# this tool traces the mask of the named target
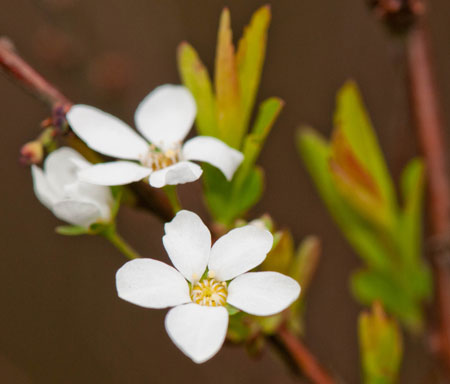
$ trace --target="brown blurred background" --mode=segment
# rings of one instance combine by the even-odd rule
[[[54,229],[58,222],[34,197],[29,169],[18,164],[18,153],[22,144],[36,136],[40,121],[49,115],[46,107],[0,76],[0,172],[1,180],[0,225],[1,264],[0,271],[0,382],[13,384],[32,383],[191,383],[294,383],[294,378],[268,349],[259,361],[250,359],[241,348],[226,347],[210,362],[198,367],[179,352],[166,335],[163,323],[164,311],[146,310],[119,300],[114,285],[114,273],[126,260],[101,238],[87,237],[68,238],[56,235]],[[306,343],[328,367],[350,383],[359,382],[356,321],[360,309],[348,291],[348,276],[361,263],[342,238],[320,201],[296,153],[293,138],[297,125],[307,122],[329,135],[335,92],[350,76],[360,85],[393,174],[397,177],[404,163],[417,152],[409,114],[401,40],[392,40],[369,12],[363,0],[277,0],[272,2],[273,18],[269,36],[267,57],[260,92],[260,99],[278,95],[287,103],[269,139],[260,161],[267,173],[267,188],[263,199],[251,216],[269,212],[280,225],[291,228],[297,241],[309,234],[317,234],[323,239],[323,258],[309,294],[306,318]],[[132,123],[133,112],[139,101],[157,85],[168,82],[179,83],[175,55],[177,44],[184,39],[193,44],[208,67],[212,70],[219,13],[224,5],[230,6],[235,37],[239,37],[254,10],[266,2],[253,0],[135,0],[131,1],[109,0],[0,0],[0,35],[10,36],[23,56],[74,101],[96,105]],[[450,2],[446,0],[430,1],[430,22],[443,107],[450,104]],[[119,227],[124,237],[143,255],[167,260],[161,242],[162,224],[145,213],[123,208],[119,218]],[[401,383],[426,383],[429,365],[422,341],[408,337]],[[196,193],[201,186],[197,184],[181,187],[185,207],[204,212]],[[450,109],[444,109],[446,121],[450,122]]]

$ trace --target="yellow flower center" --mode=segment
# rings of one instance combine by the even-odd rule
[[[196,283],[192,288],[191,293],[191,297],[194,303],[207,306],[224,306],[226,303],[227,294],[228,294],[226,283],[218,281],[213,278],[208,278]]]
[[[154,171],[162,169],[174,164],[180,161],[181,157],[181,145],[177,145],[177,146],[171,149],[164,151],[159,150],[153,143],[150,147],[148,153],[140,157],[141,164],[147,167],[152,169]]]

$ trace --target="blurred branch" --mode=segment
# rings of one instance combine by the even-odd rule
[[[29,92],[46,103],[52,108],[59,106],[70,106],[71,102],[58,90],[45,79],[18,55],[15,51],[14,46],[10,40],[4,37],[0,37],[0,66],[8,77],[13,79],[21,86]]]
[[[60,119],[73,103],[35,70],[16,52],[12,43],[7,37],[0,37],[0,67],[5,76],[13,80],[23,88],[48,105],[52,111],[52,124],[59,128],[63,125]],[[136,206],[144,208],[152,212],[164,222],[171,220],[173,216],[171,207],[166,197],[160,192],[142,182],[130,184],[130,188],[133,192],[136,198]]]
[[[335,384],[336,382],[320,364],[317,360],[299,338],[294,335],[284,326],[279,328],[277,335],[295,362],[300,368],[303,374],[314,383],[319,384]]]
[[[440,245],[431,250],[431,258],[434,270],[436,284],[436,299],[439,316],[439,325],[438,336],[439,344],[438,353],[450,373],[450,231],[450,218],[449,214],[450,202],[450,191],[446,163],[444,132],[444,125],[442,120],[436,84],[435,84],[430,51],[430,46],[425,23],[422,16],[408,35],[407,56],[409,70],[411,101],[417,128],[417,135],[426,161],[428,181],[428,198],[429,218],[431,226],[430,234]]]

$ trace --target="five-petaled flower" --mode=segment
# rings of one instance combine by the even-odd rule
[[[67,147],[62,147],[52,152],[45,160],[43,170],[32,164],[32,173],[34,189],[36,195],[40,202],[54,213],[56,217],[71,224],[82,226],[87,228],[92,224],[96,222],[108,222],[111,218],[111,210],[113,198],[109,187],[95,185],[89,184],[79,180],[78,173],[82,170],[90,167],[92,164],[82,157],[79,153],[72,149]]]
[[[217,240],[211,248],[211,234],[197,214],[184,210],[179,212],[173,220],[165,225],[164,246],[175,268],[154,259],[137,259],[129,262],[119,269],[116,275],[116,284],[119,297],[134,304],[149,308],[160,308],[173,307],[166,315],[165,326],[169,336],[178,348],[197,363],[202,363],[214,356],[220,349],[226,336],[228,325],[228,312],[225,305],[229,304],[252,315],[263,316],[272,315],[282,311],[298,298],[300,291],[300,286],[294,279],[276,272],[247,272],[263,262],[273,243],[272,234],[268,231],[253,225],[249,225],[232,230]]]
[[[135,122],[138,130],[151,144],[139,135],[124,122],[113,116],[93,107],[85,105],[74,105],[67,114],[67,119],[74,132],[91,148],[104,155],[132,161],[116,161],[95,165],[80,173],[80,178],[87,182],[100,185],[122,185],[141,180],[149,176],[149,184],[158,188],[168,185],[175,185],[195,181],[202,175],[202,168],[189,160],[207,162],[219,168],[229,181],[243,159],[243,154],[214,137],[200,136],[190,139],[182,146],[182,142],[192,127],[196,114],[196,103],[188,89],[182,86],[166,84],[157,88],[142,100],[135,113]]]

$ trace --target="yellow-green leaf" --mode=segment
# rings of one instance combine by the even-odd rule
[[[267,34],[271,18],[271,13],[270,6],[266,5],[258,9],[253,15],[249,25],[245,28],[243,36],[239,42],[236,57],[241,95],[241,101],[243,128],[245,128],[251,115],[260,81],[263,66],[265,57],[267,38]],[[243,136],[245,132],[241,132],[241,137]]]
[[[401,333],[397,324],[393,319],[389,319],[384,312],[382,306],[376,302],[373,306],[371,313],[367,312],[363,312],[359,317],[358,328],[358,332],[361,355],[363,375],[363,382],[366,384],[393,384],[398,382],[398,375],[402,359],[403,349]]]
[[[183,83],[192,93],[196,101],[197,107],[196,125],[199,134],[209,136],[218,137],[215,100],[210,78],[207,70],[193,47],[185,41],[179,45],[177,52],[177,56],[179,72]]]
[[[349,142],[351,147],[359,160],[375,179],[384,199],[391,209],[396,209],[396,202],[394,189],[391,178],[380,147],[357,86],[353,81],[349,81],[338,91],[336,111],[334,119],[335,128],[341,129]]]

